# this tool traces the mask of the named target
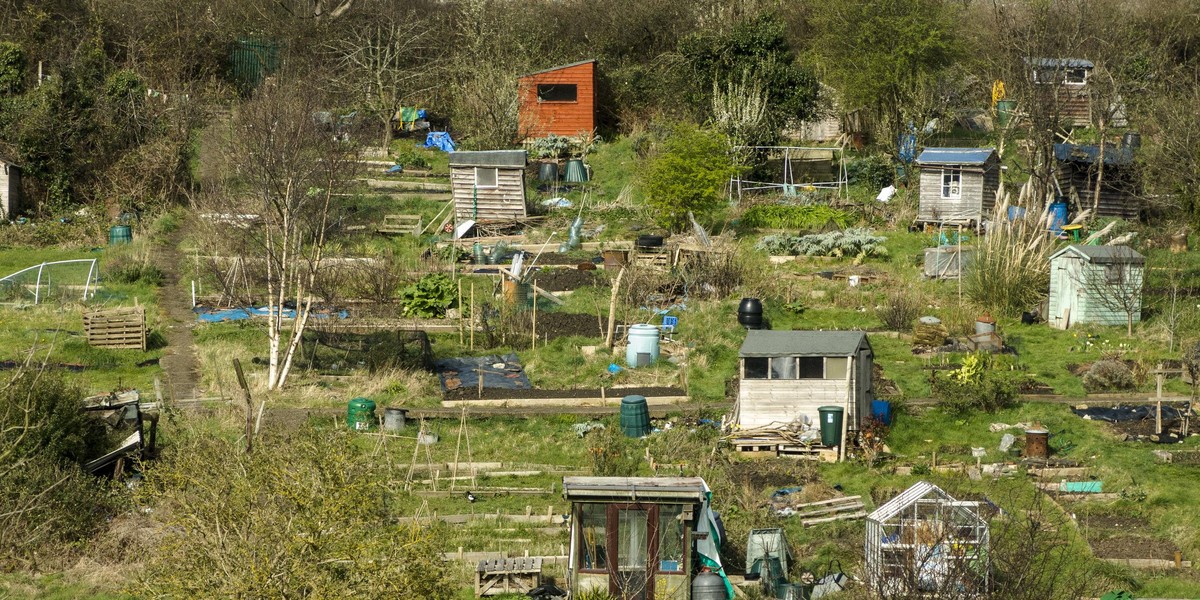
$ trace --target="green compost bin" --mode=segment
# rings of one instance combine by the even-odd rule
[[[827,447],[832,447],[839,446],[841,442],[842,429],[844,414],[844,408],[839,406],[822,406],[818,408],[820,424],[820,428],[822,444]]]
[[[131,243],[132,239],[132,230],[130,225],[115,225],[110,228],[109,235],[109,245],[111,246]]]
[[[620,417],[620,423],[622,430],[627,437],[639,438],[649,434],[651,430],[648,408],[648,402],[644,396],[636,395],[624,396],[621,402]]]
[[[347,411],[347,424],[350,429],[357,431],[366,431],[375,429],[377,425],[377,418],[375,413],[376,407],[376,403],[370,399],[359,397],[349,401]]]

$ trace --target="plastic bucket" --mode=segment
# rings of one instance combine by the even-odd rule
[[[538,179],[542,181],[554,181],[558,180],[558,167],[557,163],[547,162],[545,163],[541,163],[538,170]]]
[[[571,183],[584,183],[590,180],[587,169],[581,159],[571,159],[566,162],[564,181]]]
[[[629,327],[627,338],[626,365],[630,368],[649,366],[657,362],[659,355],[659,329],[656,325],[644,324],[637,324]]]
[[[841,441],[844,412],[844,408],[839,406],[822,406],[818,408],[822,444],[827,447],[835,447],[840,445]]]
[[[132,231],[130,226],[126,225],[115,225],[110,228],[109,239],[109,246],[132,243]]]
[[[650,433],[650,422],[647,399],[643,396],[637,395],[631,395],[623,398],[621,402],[620,417],[620,425],[623,432],[627,437],[642,437]]]
[[[387,431],[400,431],[404,429],[406,425],[407,410],[399,408],[387,408],[384,412],[383,429]]]

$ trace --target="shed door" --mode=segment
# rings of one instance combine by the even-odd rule
[[[621,600],[650,600],[654,598],[654,575],[657,562],[657,535],[651,535],[657,531],[658,506],[652,505],[632,504],[624,505],[610,505],[608,518],[610,526],[610,547],[615,549],[615,560],[610,570],[610,594]]]
[[[1061,269],[1063,270],[1058,288],[1058,315],[1052,315],[1054,326],[1060,329],[1067,329],[1082,316],[1079,312],[1082,308],[1079,296],[1083,291],[1082,278],[1082,260],[1077,257],[1063,257]]]

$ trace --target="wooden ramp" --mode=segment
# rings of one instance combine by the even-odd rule
[[[98,348],[146,350],[146,327],[144,307],[139,306],[83,312],[84,328],[89,345]]]

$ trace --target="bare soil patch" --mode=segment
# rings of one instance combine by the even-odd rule
[[[600,388],[585,388],[554,390],[550,389],[517,389],[483,388],[481,395],[477,388],[461,388],[445,392],[445,400],[498,399],[512,399],[577,398],[584,399],[601,398]],[[637,387],[633,388],[605,388],[604,395],[613,400],[629,395],[639,395],[648,397],[669,396],[685,396],[686,392],[682,389],[670,387]]]
[[[556,268],[540,270],[532,276],[532,280],[540,287],[549,291],[571,291],[582,287],[595,285],[599,279],[597,271],[593,270],[582,270],[575,268]]]
[[[1102,558],[1133,559],[1155,559],[1172,560],[1178,548],[1173,542],[1148,537],[1127,535],[1122,535],[1106,538],[1088,540],[1096,556]]]

